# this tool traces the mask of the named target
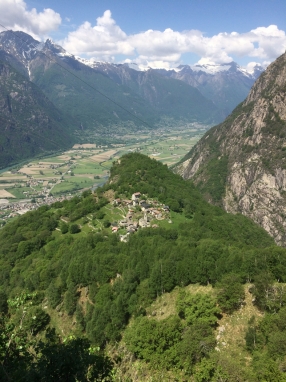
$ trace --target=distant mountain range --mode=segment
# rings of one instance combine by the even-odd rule
[[[190,66],[186,65],[178,67],[176,70],[169,71],[163,70],[159,71],[163,75],[183,81],[199,90],[206,98],[211,100],[222,112],[225,118],[242,100],[245,99],[254,82],[264,70],[262,66],[256,65],[251,73],[242,68],[234,62],[218,65],[198,65]]]
[[[213,102],[218,108],[221,121],[242,101],[246,98],[250,89],[256,80],[264,70],[262,66],[257,64],[252,71],[248,71],[234,62],[214,65],[210,64],[202,65],[181,65],[175,69],[168,70],[164,69],[151,69],[153,68],[143,69],[134,63],[120,65],[83,59],[77,56],[76,59],[88,66],[107,75],[118,83],[137,88],[137,89],[143,97],[152,97],[148,92],[144,86],[147,81],[145,77],[150,78],[150,73],[156,74],[166,78],[170,78],[179,80],[199,90],[202,95]],[[136,70],[136,73],[130,71],[130,69]]]
[[[261,69],[257,68],[251,75],[234,63],[226,65],[182,66],[170,71],[153,69],[141,70],[133,64],[114,64],[83,59],[69,54],[60,46],[49,40],[42,42],[37,41],[27,34],[20,32],[0,32],[0,59],[10,71],[15,71],[29,84],[29,88],[36,87],[42,99],[47,98],[53,105],[56,118],[50,117],[51,121],[61,119],[60,135],[64,138],[62,147],[67,146],[71,141],[83,139],[88,134],[101,136],[107,133],[119,133],[167,126],[173,128],[182,123],[198,122],[205,124],[214,124],[222,121],[229,112],[245,97]],[[34,128],[40,139],[32,150],[24,150],[27,156],[42,149],[50,149],[50,145],[41,140],[42,133]],[[7,82],[0,78],[2,98],[9,98],[15,84],[10,89]],[[15,121],[25,129],[21,121],[21,116],[14,113]],[[12,161],[9,155],[9,159],[1,161],[0,168]],[[13,159],[24,156],[18,153]],[[3,148],[3,158],[6,154],[6,148]],[[52,128],[59,129],[56,123]],[[5,123],[0,126],[1,133]],[[2,118],[7,118],[3,112]],[[28,97],[33,98],[32,92]],[[6,129],[7,140],[9,134]]]

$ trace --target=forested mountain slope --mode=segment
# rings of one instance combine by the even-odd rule
[[[224,113],[220,108],[216,106],[213,100],[204,95],[194,86],[183,81],[179,81],[167,75],[163,76],[161,70],[150,69],[146,71],[135,70],[124,64],[119,65],[102,62],[94,62],[94,64],[88,61],[82,61],[98,72],[107,76],[116,83],[127,87],[145,100],[160,114],[175,120],[183,122],[184,120],[201,122],[206,123],[213,123],[221,121],[225,117]]]
[[[128,154],[115,163],[111,170],[110,182],[93,194],[87,191],[78,197],[30,212],[7,224],[0,232],[0,307],[3,315],[9,313],[10,321],[17,337],[39,351],[32,358],[12,340],[10,327],[0,326],[1,333],[15,346],[5,353],[6,340],[0,343],[0,371],[5,381],[5,369],[12,380],[21,373],[23,381],[44,380],[50,372],[59,381],[66,366],[75,380],[97,380],[88,376],[88,369],[98,375],[110,372],[110,363],[101,352],[87,353],[88,342],[104,351],[123,339],[127,350],[116,356],[112,351],[114,374],[119,370],[129,356],[145,362],[149,367],[167,373],[171,379],[203,381],[202,375],[208,373],[208,381],[217,381],[222,372],[230,381],[231,369],[221,361],[216,367],[216,348],[215,328],[219,323],[222,313],[229,314],[240,308],[244,297],[242,283],[255,282],[254,294],[259,310],[279,313],[276,320],[283,320],[285,297],[283,286],[286,281],[286,250],[274,245],[273,240],[264,230],[244,216],[228,214],[221,209],[207,203],[191,183],[172,173],[165,165],[139,154]],[[277,323],[275,338],[269,337],[267,330],[254,321],[249,328],[248,342],[243,346],[250,361],[240,366],[242,378],[249,374],[255,382],[268,373],[282,377],[283,356],[277,349],[269,358],[269,351],[281,345],[280,338],[284,336],[284,326]],[[120,231],[112,234],[112,229],[122,218],[125,200],[129,201],[133,194],[141,192],[141,199],[154,204],[153,212],[167,210],[167,221],[159,217],[151,219],[149,228],[139,228],[126,242],[120,240]],[[149,306],[154,300],[177,287],[181,288],[194,283],[217,286],[209,295],[182,290],[177,297],[176,307],[170,316],[161,321],[147,315]],[[76,347],[79,340],[80,362],[67,366],[69,352]],[[126,209],[129,215],[143,216],[149,213],[137,204]],[[75,335],[61,347],[57,339],[71,334]],[[253,330],[261,332],[259,346],[254,344]],[[65,354],[60,365],[52,360],[55,354]],[[23,330],[19,328],[23,311],[28,311]],[[57,336],[50,334],[54,326]],[[259,362],[264,364],[264,369],[259,368]],[[97,360],[88,356],[97,354]],[[9,297],[9,311],[6,301]],[[242,343],[246,333],[242,333]]]
[[[35,85],[18,72],[13,69],[9,64],[0,61],[0,169],[11,163],[43,153],[49,150],[59,150],[70,146],[73,141],[69,129],[72,124],[70,119],[64,116]]]
[[[278,244],[286,245],[285,223],[286,209],[285,205],[286,177],[285,151],[286,143],[286,108],[285,104],[286,74],[286,55],[284,54],[272,63],[256,82],[245,101],[237,107],[229,117],[221,124],[211,129],[183,160],[181,164],[177,167],[177,171],[186,179],[192,178],[207,199],[213,203],[221,205],[228,212],[239,212],[249,217],[266,229],[275,239]]]
[[[196,95],[194,87],[207,99],[218,108],[217,118],[223,120],[240,102],[244,100],[255,81],[264,70],[261,66],[256,65],[250,73],[238,65],[234,62],[222,64],[213,64],[195,65],[191,66],[187,65],[181,65],[174,69],[169,70],[163,69],[152,69],[144,70],[134,63],[130,64],[116,64],[91,60],[81,59],[77,57],[78,60],[100,72],[106,75],[117,83],[126,85],[140,94],[147,100],[159,96],[161,92],[168,83],[163,78],[175,79],[191,86],[193,94]],[[157,77],[161,77],[162,88],[156,86]],[[178,82],[174,87],[179,88]],[[170,85],[176,83],[170,81]],[[156,82],[152,83],[154,77]],[[187,89],[184,85],[183,89]]]

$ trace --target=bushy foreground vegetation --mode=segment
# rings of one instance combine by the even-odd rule
[[[171,173],[166,166],[139,154],[128,154],[112,166],[110,182],[94,194],[87,191],[78,197],[30,212],[5,226],[0,232],[0,307],[2,314],[0,352],[0,371],[3,380],[17,380],[17,373],[21,373],[23,381],[48,380],[47,375],[55,375],[54,380],[73,381],[93,381],[97,378],[111,378],[111,363],[101,352],[110,344],[123,340],[134,357],[142,360],[157,370],[165,370],[183,380],[208,381],[284,381],[286,333],[283,321],[286,297],[286,249],[275,246],[268,234],[248,219],[239,215],[234,216],[206,203],[192,184]],[[169,223],[168,228],[145,228],[130,236],[127,244],[103,226],[102,232],[79,232],[79,219],[88,216],[99,215],[108,203],[106,197],[112,188],[115,197],[130,198],[132,193],[139,191],[149,197],[156,198],[184,217],[184,222],[175,226]],[[254,302],[265,314],[262,320],[251,320],[246,336],[245,346],[249,359],[245,365],[227,366],[219,360],[219,353],[216,349],[215,329],[221,317],[242,307],[244,296],[243,284],[247,282],[253,284],[252,291]],[[148,314],[148,308],[155,298],[180,287],[174,313],[163,320]],[[191,294],[183,288],[192,283],[215,286],[212,294]],[[64,321],[71,322],[69,328],[75,336],[64,342],[60,328]],[[24,290],[30,297],[15,305]],[[234,377],[233,369],[241,369],[240,378]],[[28,346],[19,347],[16,342],[17,337]],[[76,370],[68,365],[76,358]],[[122,360],[116,359],[115,371]],[[63,358],[61,366],[55,361]]]

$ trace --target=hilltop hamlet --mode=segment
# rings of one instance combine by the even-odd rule
[[[127,207],[127,212],[123,219],[116,222],[112,223],[112,232],[117,233],[119,229],[125,229],[127,234],[120,234],[120,241],[127,242],[129,235],[135,232],[141,228],[158,228],[158,224],[156,224],[155,220],[167,220],[170,224],[172,223],[169,213],[170,211],[169,207],[155,200],[147,199],[146,201],[146,195],[141,195],[140,192],[136,192],[131,195],[131,200],[121,200],[120,198],[114,199],[113,204],[115,206],[123,207],[122,210],[125,212],[123,208]]]

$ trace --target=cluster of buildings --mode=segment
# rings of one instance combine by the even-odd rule
[[[29,211],[35,210],[40,207],[44,205],[50,205],[58,201],[62,201],[69,198],[73,197],[69,195],[67,196],[61,196],[57,197],[49,196],[45,198],[39,199],[34,203],[31,202],[31,200],[24,200],[17,202],[11,202],[7,199],[0,199],[0,217],[5,221],[17,216],[22,215]]]
[[[158,201],[141,199],[141,192],[137,192],[132,195],[131,200],[122,200],[118,198],[113,201],[113,206],[119,206],[128,207],[128,211],[125,218],[117,222],[112,224],[112,232],[116,233],[120,229],[126,229],[126,234],[120,236],[120,240],[126,242],[128,239],[128,235],[129,235],[135,232],[140,228],[145,228],[149,227],[156,228],[159,226],[156,224],[151,224],[154,219],[158,220],[162,220],[167,219],[171,223],[169,216],[170,210],[168,206],[160,204]],[[139,219],[137,211],[141,211],[141,217]],[[142,216],[143,211],[143,218]]]

